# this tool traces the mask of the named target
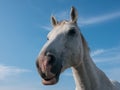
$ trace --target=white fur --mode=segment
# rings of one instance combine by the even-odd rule
[[[52,51],[55,56],[58,60],[61,60],[63,68],[62,67],[62,71],[63,71],[68,68],[72,67],[73,74],[75,81],[76,86],[76,90],[120,90],[120,83],[116,82],[118,81],[113,81],[111,82],[105,74],[105,73],[98,68],[92,60],[89,53],[89,49],[87,44],[86,41],[81,33],[77,24],[77,19],[78,17],[76,9],[73,7],[72,6],[71,13],[71,20],[69,21],[64,21],[60,23],[53,17],[52,16],[52,21],[53,29],[47,36],[49,40],[47,42],[43,48],[42,51]],[[74,28],[76,33],[76,34],[72,36],[68,36],[67,34],[71,28]]]

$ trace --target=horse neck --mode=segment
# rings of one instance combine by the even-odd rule
[[[105,87],[107,87],[107,85],[112,86],[109,80],[103,72],[97,68],[95,64],[93,62],[89,54],[89,53],[88,51],[85,55],[84,53],[83,59],[81,63],[82,64],[80,64],[76,67],[72,67],[73,75],[75,80],[76,86],[76,90],[100,90],[101,87],[102,86],[103,88],[105,84],[106,85]],[[110,89],[105,89],[107,90],[112,90]],[[105,90],[103,89],[101,89],[101,90]]]

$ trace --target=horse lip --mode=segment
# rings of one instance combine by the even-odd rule
[[[45,85],[52,85],[56,83],[57,83],[59,76],[57,73],[56,75],[50,78],[49,78],[44,79],[43,77],[42,83]]]
[[[62,65],[59,72],[58,70],[58,72],[55,74],[56,75],[51,78],[44,79],[43,77],[42,82],[44,85],[52,85],[57,83],[59,79],[60,74],[62,69]]]
[[[51,80],[56,77],[56,75],[50,78],[45,78],[44,80],[48,81]]]
[[[42,82],[44,85],[52,85],[57,83],[57,79],[55,77],[49,80],[47,80],[43,79]]]

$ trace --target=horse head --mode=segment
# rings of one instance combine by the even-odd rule
[[[81,34],[79,28],[77,24],[78,16],[78,14],[75,8],[73,6],[71,9],[70,16],[71,16],[70,20],[64,20],[60,22],[59,23],[53,15],[51,18],[51,22],[53,27],[52,31],[50,31],[47,37],[48,40],[47,41],[43,47],[37,59],[36,65],[39,72],[42,78],[42,83],[46,85],[51,85],[57,83],[59,79],[60,73],[64,71],[66,69],[70,67],[76,66],[76,65],[81,62],[77,60],[79,59],[77,58],[81,59],[80,58],[82,59],[83,53],[83,47]]]

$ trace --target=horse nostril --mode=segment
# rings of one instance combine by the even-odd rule
[[[42,72],[41,77],[45,79],[46,77],[45,73],[43,73]]]
[[[55,61],[55,57],[52,55],[48,56],[51,58],[49,62],[49,64],[53,64]]]
[[[48,63],[50,64],[54,64],[56,60],[55,56],[52,54],[48,52],[48,53],[45,55],[49,57],[49,59]]]

